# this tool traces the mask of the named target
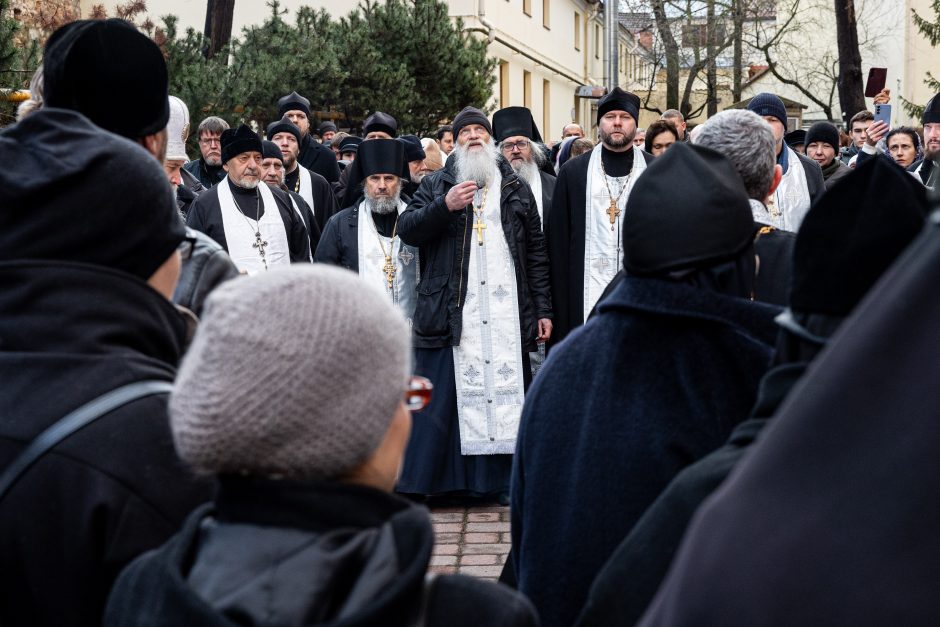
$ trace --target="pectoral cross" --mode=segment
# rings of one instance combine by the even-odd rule
[[[392,260],[391,255],[385,255],[385,262],[382,269],[386,276],[388,289],[390,290],[393,288],[394,278],[396,274],[396,267]]]
[[[252,247],[258,249],[262,261],[266,271],[268,268],[266,261],[265,249],[268,245],[268,241],[263,240],[259,230],[255,232],[256,241],[252,245]]]
[[[484,241],[483,236],[483,232],[486,228],[486,224],[482,220],[478,218],[474,223],[472,227],[477,232],[478,238],[478,244],[483,245]]]
[[[620,215],[621,211],[617,204],[616,199],[611,199],[610,206],[606,211],[610,218],[611,230],[614,231],[614,226],[616,222],[616,218]]]

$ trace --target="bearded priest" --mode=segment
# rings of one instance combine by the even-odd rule
[[[548,259],[533,191],[500,156],[492,135],[492,126],[482,111],[468,106],[453,120],[453,132],[458,144],[444,168],[426,177],[398,222],[402,241],[420,249],[420,277],[413,323],[416,373],[430,378],[436,391],[426,411],[416,417],[397,491],[410,494],[485,497],[507,502],[511,463],[525,393],[530,377],[528,352],[550,337],[552,328]]]
[[[557,344],[572,330],[581,325],[610,282],[618,272],[623,263],[622,219],[632,187],[653,157],[633,144],[639,112],[640,99],[635,95],[616,87],[598,102],[597,121],[600,141],[592,151],[566,162],[557,176],[550,213],[545,226],[552,269],[552,290],[555,307],[554,330],[551,345]]]

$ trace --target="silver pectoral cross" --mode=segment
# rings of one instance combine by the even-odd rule
[[[265,248],[268,246],[268,242],[263,239],[260,233],[260,231],[256,231],[255,235],[256,239],[252,246],[254,248],[258,249],[264,267],[266,271],[268,268],[266,260]]]

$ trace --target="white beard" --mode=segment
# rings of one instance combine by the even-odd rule
[[[471,152],[463,145],[457,145],[451,157],[456,158],[456,165],[457,177],[459,181],[476,181],[479,187],[486,187],[492,180],[496,172],[496,167],[499,151],[493,142],[489,141],[483,144],[483,149]]]
[[[370,197],[367,193],[366,201],[371,212],[381,215],[387,215],[397,211],[400,198],[400,189],[392,197]]]
[[[518,163],[513,163],[513,168],[519,177],[526,181],[531,187],[539,176],[539,169],[534,161],[525,161]]]

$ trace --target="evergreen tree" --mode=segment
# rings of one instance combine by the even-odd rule
[[[914,23],[918,30],[930,43],[935,48],[940,42],[940,0],[933,0],[930,10],[933,14],[932,18],[920,15],[915,10],[911,10]],[[907,113],[913,117],[920,119],[923,114],[926,103],[912,103],[902,98],[902,103]],[[928,86],[932,93],[940,93],[940,80],[928,71],[923,82]]]
[[[18,53],[15,38],[18,28],[18,24],[12,17],[11,0],[0,0],[0,88],[19,88],[20,78],[14,70],[18,59]],[[15,118],[15,104],[3,98],[0,102],[0,127],[13,122]]]

